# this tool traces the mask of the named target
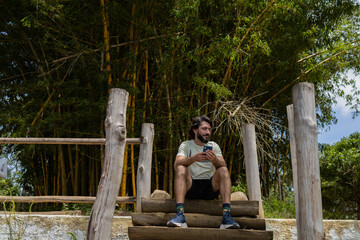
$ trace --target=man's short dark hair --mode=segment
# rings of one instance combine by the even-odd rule
[[[193,130],[196,129],[198,129],[202,122],[206,122],[210,124],[211,128],[212,126],[212,122],[209,117],[208,117],[204,115],[202,116],[193,117],[191,120],[191,124],[188,132],[191,139],[195,139],[195,134]]]

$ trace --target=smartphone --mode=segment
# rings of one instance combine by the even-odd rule
[[[206,152],[206,150],[212,150],[213,148],[213,147],[208,145],[204,145],[203,150],[203,152]]]

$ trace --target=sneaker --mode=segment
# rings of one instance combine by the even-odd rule
[[[239,224],[235,222],[230,213],[231,212],[225,212],[223,216],[221,224],[220,229],[238,229],[240,228]]]
[[[175,217],[167,222],[167,226],[170,227],[182,227],[186,228],[187,226],[184,214],[182,213],[184,212],[178,212]]]

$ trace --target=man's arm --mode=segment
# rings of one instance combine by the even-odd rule
[[[206,156],[209,161],[212,162],[216,169],[222,167],[226,167],[226,163],[223,157],[221,156],[216,156],[214,152],[209,150],[206,151]]]
[[[208,161],[208,159],[206,155],[202,152],[200,152],[188,158],[182,155],[177,155],[175,161],[174,165],[174,169],[176,169],[179,165],[183,165],[183,166],[187,167],[193,163],[197,161]]]

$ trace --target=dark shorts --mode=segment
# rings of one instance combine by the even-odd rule
[[[188,199],[195,199],[212,200],[218,197],[220,192],[218,191],[214,192],[212,186],[212,178],[210,179],[192,179],[192,185],[188,192],[186,194],[185,198]]]

